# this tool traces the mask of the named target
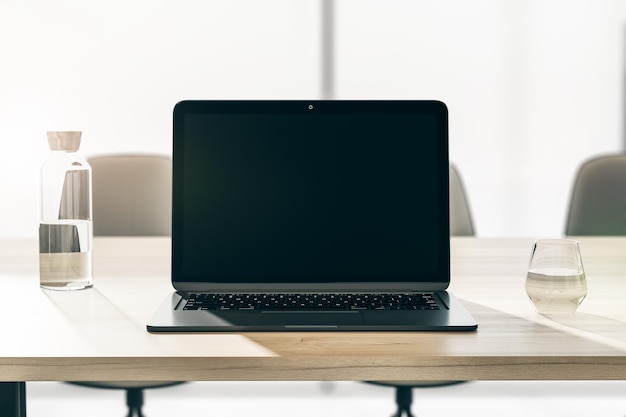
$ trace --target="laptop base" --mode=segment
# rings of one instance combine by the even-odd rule
[[[148,331],[155,333],[166,332],[246,332],[269,331],[471,331],[477,329],[477,323],[458,299],[448,292],[436,292],[439,298],[445,301],[446,306],[440,310],[427,311],[307,311],[186,311],[178,308],[184,299],[184,294],[174,293],[165,300],[149,322],[147,326]]]

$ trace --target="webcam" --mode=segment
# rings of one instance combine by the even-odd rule
[[[309,110],[311,110],[315,107],[311,104],[309,104],[308,107]]]

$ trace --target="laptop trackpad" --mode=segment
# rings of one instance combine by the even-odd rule
[[[266,311],[261,314],[261,323],[265,325],[287,326],[295,328],[300,327],[304,328],[309,327],[330,327],[363,325],[362,315],[358,312],[353,312],[349,311],[343,312],[300,312],[278,311]]]

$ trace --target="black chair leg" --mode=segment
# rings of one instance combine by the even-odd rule
[[[412,387],[396,387],[396,402],[398,409],[396,413],[391,417],[402,417],[404,413],[408,417],[414,417],[411,412],[412,398]]]
[[[144,417],[142,412],[143,400],[143,389],[127,389],[126,391],[127,405],[129,410],[128,417]]]

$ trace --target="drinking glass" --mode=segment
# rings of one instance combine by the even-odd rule
[[[570,239],[540,239],[535,242],[532,251],[525,286],[526,292],[537,312],[544,314],[574,313],[587,294],[587,284],[578,241]]]

